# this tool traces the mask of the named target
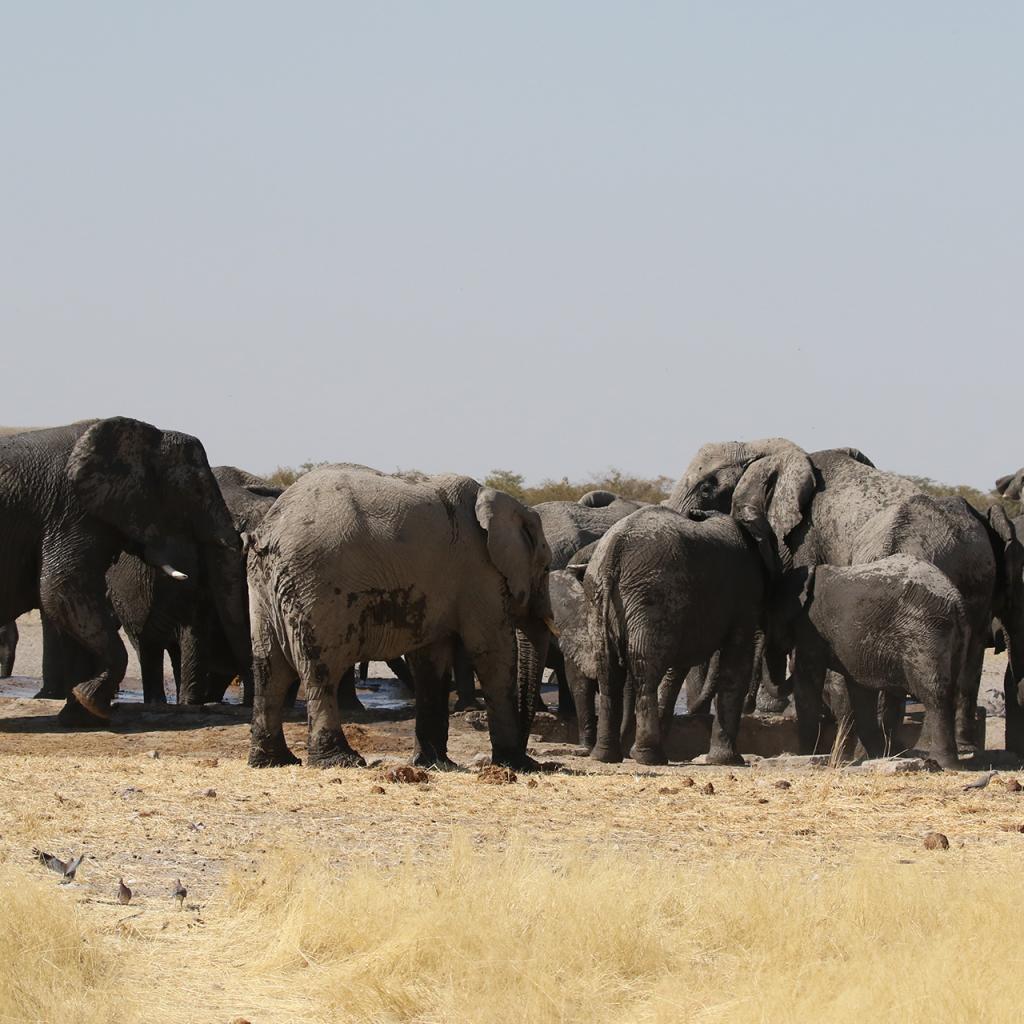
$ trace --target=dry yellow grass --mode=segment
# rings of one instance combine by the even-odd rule
[[[72,904],[23,870],[0,863],[0,1020],[7,1024],[31,1024],[60,1021],[64,1024],[105,1024],[119,1019],[124,993],[116,978],[114,956],[103,939]]]
[[[482,786],[471,773],[432,774],[428,784],[388,784],[382,770],[249,770],[244,763],[245,724],[211,718],[203,728],[115,733],[26,732],[20,704],[7,719],[0,701],[0,922],[14,922],[1,938],[5,967],[29,963],[44,979],[54,963],[50,1007],[1,1006],[0,1019],[226,1024],[240,1017],[258,1024],[513,1022],[808,1022],[1017,1020],[1014,944],[1024,842],[1024,797],[995,781],[984,790],[964,793],[964,774],[880,776],[769,765],[743,770],[682,767],[637,771],[629,764],[609,770],[569,759],[589,774],[549,776],[505,786]],[[89,855],[73,885],[65,886],[31,858],[31,847]],[[368,728],[360,744],[369,756],[394,752],[407,722],[388,732]],[[486,744],[486,733],[456,734],[462,761]],[[948,834],[952,848],[927,852],[921,841],[930,830]],[[137,893],[128,908],[115,903],[120,874]],[[169,893],[179,875],[190,892],[180,913]],[[54,908],[64,914],[59,928],[44,925]]]

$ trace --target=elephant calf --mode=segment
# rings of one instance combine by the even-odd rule
[[[751,676],[756,636],[762,620],[767,581],[778,571],[777,555],[767,523],[762,520],[742,524],[728,515],[700,512],[681,514],[660,505],[638,510],[612,527],[598,543],[580,584],[561,575],[552,590],[563,651],[588,675],[597,678],[600,692],[598,734],[591,756],[605,762],[622,761],[623,720],[635,700],[636,738],[632,753],[636,760],[649,765],[666,763],[658,701],[659,684],[670,670],[682,678],[689,669],[720,651],[716,685],[716,717],[707,761],[717,764],[743,763],[736,747],[742,709]]]
[[[794,650],[800,677],[820,696],[829,670],[844,677],[859,739],[870,757],[884,756],[886,744],[877,718],[878,690],[895,689],[912,693],[926,707],[925,736],[932,756],[945,768],[958,767],[954,720],[956,688],[968,651],[970,632],[964,600],[945,574],[928,562],[901,553],[875,562],[844,567],[821,565],[788,572],[775,600],[769,622],[769,666],[776,682],[781,685],[786,652]]]
[[[296,673],[305,684],[309,724],[308,755],[311,765],[362,764],[341,730],[336,693],[338,679],[348,669],[366,659],[385,660],[407,653],[416,693],[415,759],[418,764],[448,764],[448,671],[459,639],[474,662],[486,698],[493,761],[521,768],[533,766],[526,753],[526,739],[547,646],[549,549],[537,514],[511,497],[466,477],[440,476],[408,480],[359,466],[334,465],[314,469],[288,488],[247,542],[255,689],[249,764],[257,767],[297,762],[285,744],[281,714],[285,691]]]

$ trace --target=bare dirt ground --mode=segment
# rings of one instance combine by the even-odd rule
[[[429,781],[405,785],[387,780],[386,769],[407,760],[413,746],[409,711],[369,711],[345,727],[351,741],[373,765],[368,769],[247,768],[248,712],[240,707],[154,709],[131,703],[119,704],[109,731],[68,732],[57,725],[58,703],[2,695],[26,683],[18,679],[0,686],[0,861],[17,866],[49,885],[58,881],[31,857],[34,846],[64,857],[86,851],[77,881],[58,891],[118,947],[125,980],[151,994],[154,1017],[166,1021],[297,1020],[294,1002],[276,1011],[268,995],[250,1018],[251,997],[244,982],[206,959],[190,957],[188,944],[225,914],[224,894],[231,879],[254,875],[277,848],[326,852],[339,869],[363,858],[387,866],[441,858],[454,834],[480,849],[501,849],[516,841],[544,854],[573,849],[670,858],[689,865],[724,856],[746,859],[790,857],[837,865],[867,845],[889,863],[911,863],[923,857],[922,836],[942,831],[959,855],[982,859],[999,851],[1024,852],[1024,793],[1008,788],[1005,772],[981,790],[962,790],[976,775],[965,773],[876,774],[816,768],[783,757],[732,770],[687,764],[640,770],[636,765],[604,766],[574,756],[566,744],[535,743],[535,756],[565,765],[561,773],[520,778],[512,784],[485,784],[473,770],[429,774]],[[487,733],[473,714],[453,719],[451,754],[463,766],[488,752]],[[16,667],[32,679],[39,671],[37,627],[28,621]],[[285,725],[289,745],[303,756],[306,729],[300,708]],[[189,890],[184,910],[178,912],[169,891],[178,877]],[[114,901],[119,876],[137,893],[127,908]],[[986,684],[1001,677],[1001,661],[992,657],[986,667]],[[1000,745],[999,722],[991,720],[988,746]],[[153,970],[154,958],[173,961],[174,970]],[[128,676],[139,677],[134,659]]]

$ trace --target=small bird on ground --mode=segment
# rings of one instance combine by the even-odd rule
[[[124,882],[122,877],[119,881],[118,892],[117,896],[119,904],[126,905],[130,903],[133,894],[131,890]]]
[[[994,771],[988,771],[974,781],[963,786],[963,791],[974,790],[979,790],[985,788],[997,773]]]
[[[76,873],[84,858],[84,853],[66,863],[50,853],[34,848],[33,853],[36,858],[49,869],[63,876],[60,884],[67,884],[74,880]]]
[[[182,909],[184,900],[187,894],[187,890],[181,883],[180,879],[177,879],[172,892],[172,897],[176,899],[178,903],[179,910]]]

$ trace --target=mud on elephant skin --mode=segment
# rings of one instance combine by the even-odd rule
[[[125,550],[181,582],[185,569],[200,566],[216,584],[216,610],[234,652],[244,661],[249,651],[245,586],[241,568],[240,543],[200,442],[190,435],[162,430],[137,420],[118,417],[0,437],[0,466],[3,491],[0,502],[0,621],[9,621],[37,606],[58,634],[85,656],[78,663],[89,668],[87,677],[69,680],[73,686],[60,718],[67,725],[102,724],[109,720],[111,701],[126,669],[127,657],[106,592],[106,571]]]
[[[256,688],[249,764],[263,766],[296,762],[284,741],[281,713],[283,693],[296,672],[305,684],[309,722],[308,754],[311,765],[357,764],[363,761],[343,736],[335,692],[342,672],[364,660],[386,660],[407,652],[416,692],[415,761],[421,764],[448,765],[448,676],[456,640],[461,640],[474,663],[486,699],[493,761],[517,767],[533,767],[525,746],[546,651],[550,613],[548,578],[550,552],[537,514],[508,495],[466,477],[440,476],[405,479],[357,465],[317,467],[290,487],[247,541]]]

